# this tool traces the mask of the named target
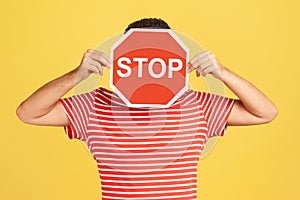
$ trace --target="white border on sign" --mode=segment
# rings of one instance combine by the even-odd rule
[[[110,86],[117,95],[125,102],[127,106],[131,107],[140,108],[146,107],[155,108],[167,108],[169,107],[179,98],[188,90],[188,77],[189,73],[187,71],[187,67],[186,69],[186,73],[185,84],[183,88],[166,104],[134,104],[130,103],[128,99],[113,85],[113,72],[114,64],[112,64],[112,66],[110,70]],[[187,66],[189,58],[189,49],[179,38],[171,29],[163,29],[143,28],[132,28],[121,37],[111,48],[111,54],[110,56],[112,61],[114,61],[113,59],[113,55],[114,49],[118,46],[129,36],[134,32],[166,32],[170,34],[176,41],[186,52],[186,66]]]

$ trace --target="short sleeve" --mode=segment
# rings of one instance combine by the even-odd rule
[[[62,98],[60,100],[61,104],[66,115],[70,123],[70,125],[68,126],[64,126],[63,128],[69,139],[78,139],[82,141],[85,141],[86,137],[85,137],[87,129],[88,119],[89,121],[89,116],[91,112],[94,107],[94,102],[96,91],[97,90],[93,90],[93,91],[76,95],[70,96],[72,97]]]
[[[201,108],[208,127],[208,138],[216,136],[224,136],[226,131],[227,125],[227,121],[233,106],[236,100],[236,99],[229,98],[215,94],[204,92],[199,92],[198,95]]]

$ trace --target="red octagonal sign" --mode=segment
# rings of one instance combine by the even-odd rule
[[[168,29],[130,29],[111,49],[111,56],[113,63],[110,75],[110,86],[121,99],[130,107],[168,107],[174,103],[188,88],[188,82],[187,63],[189,55],[189,51],[182,41],[178,38],[174,32]]]

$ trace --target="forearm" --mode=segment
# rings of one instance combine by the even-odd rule
[[[76,78],[77,76],[78,68],[77,68],[47,83],[41,87],[37,90],[25,100],[21,103],[17,109],[17,113],[19,113],[23,119],[30,118],[37,118],[46,114],[51,111],[59,99],[63,96],[75,86],[78,82]]]
[[[246,80],[242,78],[233,72],[228,69],[224,67],[224,69],[220,78],[223,82],[239,99],[248,112],[260,118],[271,118],[277,114],[277,110],[275,106],[271,101],[271,100],[264,95],[261,91],[252,84]]]

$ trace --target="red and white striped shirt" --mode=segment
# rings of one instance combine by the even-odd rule
[[[224,136],[226,129],[226,122],[235,100],[214,94],[189,90],[183,95],[169,108],[130,108],[113,92],[101,87],[92,91],[59,100],[70,122],[69,126],[63,127],[69,139],[78,139],[86,143],[97,164],[102,187],[102,199],[143,200],[157,199],[190,200],[197,198],[197,164],[205,143],[209,137]]]

